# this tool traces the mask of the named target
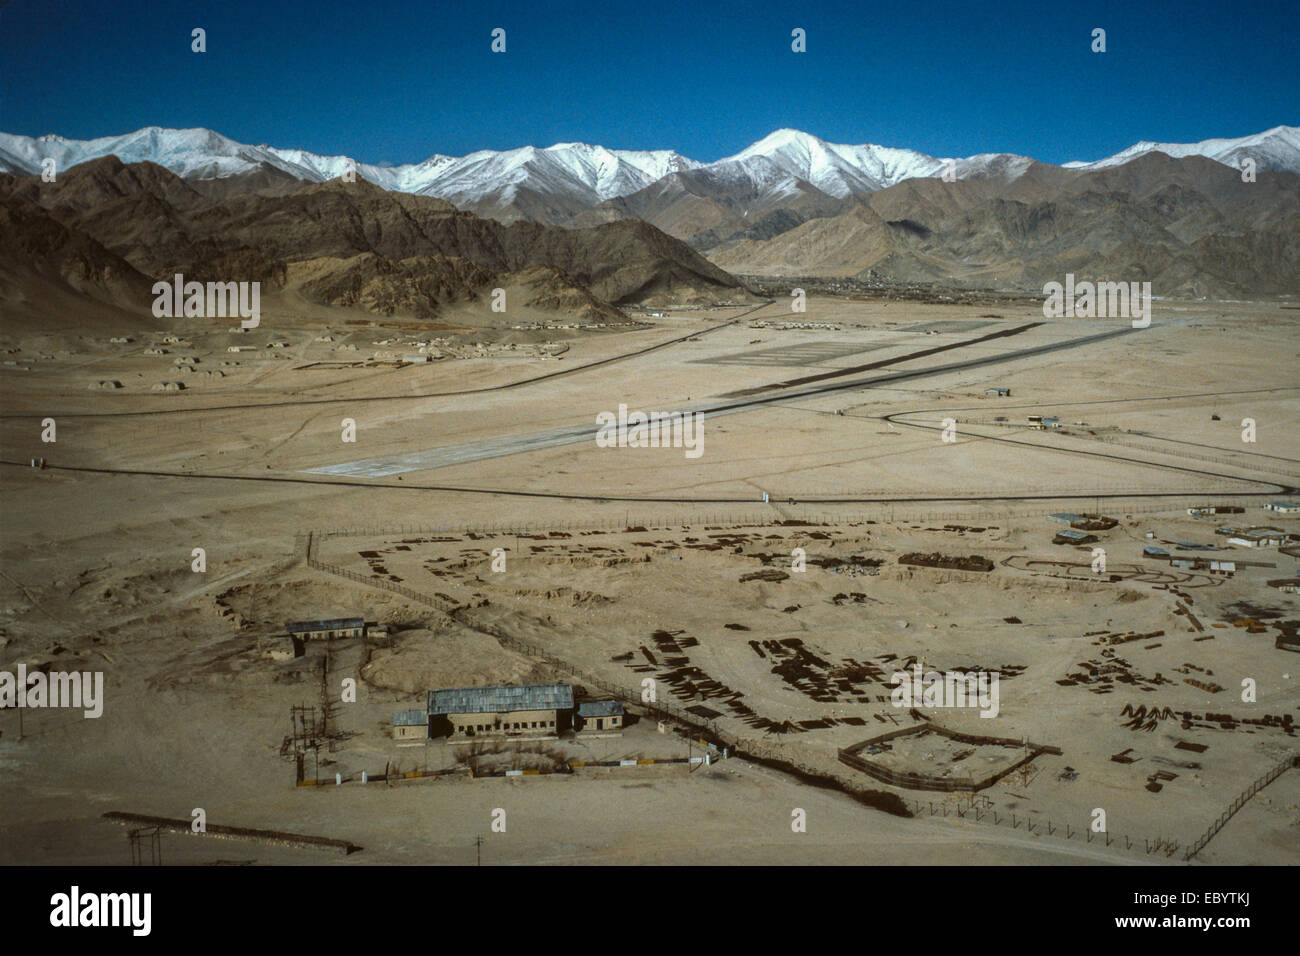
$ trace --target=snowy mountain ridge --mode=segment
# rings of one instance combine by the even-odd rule
[[[209,129],[147,127],[128,134],[78,141],[51,134],[37,137],[0,133],[0,171],[23,175],[40,174],[43,160],[54,159],[56,171],[112,153],[124,162],[152,161],[183,177],[201,180],[221,179],[270,168],[302,181],[321,182],[341,176],[351,167],[361,177],[389,190],[440,197],[462,206],[478,204],[506,210],[524,190],[545,203],[559,202],[568,207],[592,207],[611,199],[628,196],[676,172],[706,169],[722,178],[746,181],[755,189],[776,195],[793,190],[800,180],[837,199],[868,194],[907,179],[939,176],[950,161],[957,179],[995,176],[1010,180],[1020,177],[1033,161],[1030,157],[1001,153],[946,160],[912,150],[868,144],[834,144],[795,129],[779,129],[734,155],[706,164],[669,150],[619,150],[581,143],[560,143],[544,148],[528,146],[502,151],[482,150],[460,157],[436,154],[418,163],[394,166],[362,163],[345,156],[323,156],[299,149],[242,144]],[[1300,127],[1281,126],[1238,139],[1212,139],[1192,144],[1142,142],[1103,160],[1065,163],[1068,168],[1093,169],[1121,164],[1156,150],[1175,157],[1201,155],[1235,167],[1246,155],[1254,159],[1258,169],[1300,172]]]

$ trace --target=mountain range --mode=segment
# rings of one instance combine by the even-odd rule
[[[1105,160],[1056,166],[1013,154],[987,154],[949,161],[901,148],[835,145],[796,130],[780,129],[733,156],[703,164],[670,151],[627,151],[573,143],[430,159],[407,166],[354,165],[350,158],[238,143],[209,130],[149,129],[91,141],[0,134],[0,294],[24,282],[55,283],[62,297],[84,295],[122,303],[125,290],[172,272],[264,279],[324,303],[427,317],[498,284],[521,283],[527,300],[540,306],[614,318],[620,305],[743,302],[748,294],[735,275],[823,276],[1031,290],[1067,274],[1151,280],[1161,296],[1300,293],[1300,128],[1281,126],[1253,136],[1188,144],[1140,143]],[[1256,179],[1245,181],[1237,163],[1249,156],[1256,164]],[[54,159],[57,181],[45,183],[39,174],[44,160]]]
[[[836,214],[808,220],[771,238],[743,239],[709,251],[711,261],[736,274],[844,277],[899,282],[941,282],[979,288],[1035,290],[1070,273],[1089,278],[1149,280],[1161,296],[1218,296],[1300,294],[1300,176],[1289,172],[1261,173],[1254,182],[1244,182],[1239,172],[1200,155],[1177,159],[1155,150],[1120,165],[1072,169],[1035,163],[1012,181],[910,179],[854,200]]]
[[[22,176],[41,173],[42,160],[53,159],[59,172],[91,159],[114,155],[125,162],[151,161],[188,180],[213,181],[235,178],[267,190],[293,182],[325,182],[355,168],[357,176],[389,190],[445,199],[458,207],[505,222],[521,219],[564,225],[585,212],[603,207],[606,218],[618,218],[624,206],[610,201],[625,200],[632,209],[646,205],[644,190],[710,194],[711,189],[742,190],[752,197],[732,210],[752,215],[792,197],[839,200],[863,196],[908,179],[938,177],[948,161],[912,150],[881,146],[835,144],[793,129],[779,129],[734,155],[705,164],[670,150],[620,150],[578,143],[477,152],[461,157],[436,154],[418,163],[397,166],[368,164],[345,156],[323,156],[303,150],[241,144],[212,130],[149,127],[124,135],[77,141],[50,134],[33,138],[0,132],[0,171]],[[1065,168],[1097,169],[1117,165],[1156,151],[1175,157],[1202,156],[1236,167],[1241,156],[1253,156],[1259,170],[1300,172],[1300,127],[1281,126],[1241,139],[1213,139],[1194,144],[1140,143],[1104,160],[1066,163]],[[993,178],[1009,182],[1023,175],[1034,160],[1007,152],[951,159],[956,179]]]
[[[738,281],[685,244],[644,222],[631,220],[574,230],[522,220],[508,225],[460,210],[445,200],[387,190],[365,180],[310,183],[280,195],[253,190],[212,196],[160,165],[147,161],[127,164],[111,154],[76,165],[49,184],[37,176],[0,175],[0,300],[7,318],[81,295],[138,315],[153,281],[180,273],[196,281],[255,280],[313,302],[423,318],[437,317],[448,304],[481,302],[492,288],[516,288],[525,306],[623,322],[622,305],[744,302],[753,300]]]

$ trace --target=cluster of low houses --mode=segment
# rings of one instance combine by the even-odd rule
[[[1215,535],[1224,540],[1219,545],[1191,542],[1174,542],[1174,547],[1180,552],[1217,551],[1226,547],[1239,548],[1279,548],[1280,553],[1292,556],[1295,549],[1285,547],[1300,542],[1300,534],[1274,526],[1259,526],[1241,527],[1226,525],[1215,528]],[[1237,562],[1218,558],[1180,557],[1161,547],[1151,545],[1142,549],[1145,557],[1168,561],[1176,568],[1210,570],[1217,573],[1231,574],[1237,570]],[[1240,506],[1223,505],[1187,508],[1187,513],[1194,517],[1210,517],[1229,514],[1244,514],[1246,509]],[[1267,502],[1263,507],[1278,514],[1300,513],[1300,504],[1287,501]],[[1149,531],[1147,537],[1154,537]]]
[[[1142,550],[1145,557],[1169,562],[1171,567],[1184,570],[1207,570],[1214,574],[1233,575],[1238,570],[1236,561],[1218,558],[1186,557],[1176,557],[1166,550],[1157,546],[1147,546]],[[1198,546],[1194,550],[1212,550],[1207,546]]]
[[[1246,509],[1242,506],[1224,505],[1213,505],[1209,506],[1194,507],[1186,509],[1188,514],[1195,517],[1205,517],[1226,514],[1239,514],[1244,513]],[[1263,504],[1264,509],[1280,514],[1293,514],[1300,513],[1300,503],[1287,501],[1274,501]]]
[[[553,737],[571,729],[580,733],[621,733],[625,718],[623,704],[615,700],[586,700],[575,703],[572,686],[567,684],[536,684],[532,685],[505,685],[429,690],[425,708],[393,712],[392,737],[399,740],[422,740],[440,738],[463,740],[484,737]]]
[[[1270,527],[1254,527],[1243,529],[1227,526],[1216,528],[1215,534],[1225,537],[1226,544],[1237,547],[1255,548],[1260,547],[1278,547],[1293,537],[1281,529]]]

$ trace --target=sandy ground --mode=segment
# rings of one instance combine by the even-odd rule
[[[0,862],[127,863],[126,828],[99,820],[110,809],[183,818],[203,806],[211,822],[344,838],[366,848],[351,855],[166,835],[166,862],[473,863],[479,834],[484,862],[1170,863],[1181,860],[1077,839],[1099,807],[1113,835],[1190,843],[1257,777],[1300,747],[1281,727],[1158,719],[1150,730],[1126,728],[1125,705],[1252,719],[1300,710],[1300,657],[1274,647],[1275,621],[1300,619],[1300,600],[1264,583],[1296,573],[1297,561],[1271,548],[1231,555],[1276,567],[1245,567],[1229,580],[1144,559],[1143,545],[1215,541],[1219,524],[1272,525],[1300,534],[1300,519],[1260,508],[1300,475],[1300,399],[1294,377],[1297,313],[1265,304],[1163,303],[1153,328],[1090,347],[783,401],[707,419],[702,457],[678,449],[603,449],[586,440],[377,476],[334,477],[311,470],[374,458],[514,441],[594,424],[598,411],[702,408],[742,391],[900,357],[905,361],[827,381],[853,382],[1067,339],[1106,328],[1105,323],[1045,322],[1031,310],[811,300],[807,316],[767,309],[680,313],[631,330],[530,330],[527,345],[564,340],[558,359],[504,351],[402,367],[342,365],[448,333],[347,325],[326,315],[263,315],[263,330],[239,335],[189,320],[172,331],[181,339],[3,335],[0,438],[5,516],[0,534],[0,669],[22,662],[105,672],[104,717],[48,710],[0,713]],[[1033,820],[1035,831],[955,816],[958,799],[897,791],[925,805],[914,820],[891,816],[779,772],[735,759],[690,773],[675,764],[520,779],[448,779],[296,789],[292,761],[280,755],[292,705],[337,698],[344,677],[358,678],[359,702],[333,706],[337,739],[319,775],[457,763],[445,745],[400,749],[387,735],[392,710],[416,706],[424,686],[553,679],[545,664],[501,646],[492,632],[528,641],[592,677],[635,688],[648,676],[666,701],[718,710],[717,727],[860,787],[886,788],[835,762],[835,751],[906,722],[876,678],[823,702],[781,676],[766,642],[797,641],[829,670],[923,659],[928,667],[1001,670],[999,717],[935,709],[928,716],[954,729],[1060,747],[983,792],[993,810]],[[1217,863],[1300,861],[1299,773],[1290,770],[1239,811],[1200,858]],[[285,620],[347,613],[387,625],[391,642],[336,642],[322,686],[324,648],[278,663],[260,653]],[[555,742],[570,757],[677,756],[686,742],[643,721],[618,739]],[[1052,545],[1053,511],[1102,511],[1121,523],[1098,535],[1115,582],[1091,574],[1091,551]],[[830,726],[769,734],[672,678],[681,667],[697,668],[771,723],[831,720]],[[318,558],[438,597],[434,607],[306,567],[305,534],[312,529],[388,529],[318,538]],[[988,574],[900,566],[901,554],[934,551],[991,558]],[[657,351],[531,384],[500,387],[684,337]],[[1015,336],[908,360],[911,353],[1037,322]],[[1242,504],[1247,513],[1198,521],[1184,510],[1211,499]],[[809,570],[778,580],[739,580],[756,571],[789,570],[793,548],[806,550]],[[659,631],[693,639],[671,666],[654,638]],[[856,557],[879,564],[874,575],[816,563]],[[1059,683],[1116,663],[1110,683]],[[1027,415],[1058,415],[1061,432],[1031,431]],[[1163,636],[1106,646],[1104,635],[1162,631]],[[807,833],[791,831],[792,809],[807,810]],[[491,832],[490,813],[506,809],[507,833]],[[45,417],[57,420],[57,442],[39,440]],[[507,572],[491,572],[490,551],[505,549]],[[150,392],[162,380],[185,380],[181,393]],[[206,549],[206,573],[190,570],[195,547]],[[956,442],[940,440],[942,419],[956,421]],[[194,373],[175,373],[177,355],[195,357]],[[1256,702],[1240,700],[1244,678],[1257,682]],[[357,441],[341,441],[343,418],[355,420]],[[1242,419],[1255,420],[1256,442],[1242,442]],[[1232,624],[1245,616],[1264,622],[1260,634]],[[985,397],[992,384],[1013,387],[1010,398]],[[89,381],[122,381],[121,390],[88,389]]]

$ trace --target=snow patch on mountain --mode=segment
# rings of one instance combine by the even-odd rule
[[[1253,158],[1259,171],[1287,171],[1300,173],[1300,127],[1282,125],[1253,135],[1232,139],[1224,138],[1208,139],[1197,143],[1185,144],[1143,141],[1109,157],[1092,162],[1074,161],[1063,164],[1067,168],[1094,169],[1121,165],[1148,153],[1161,152],[1175,158],[1202,156],[1239,169],[1242,158]]]

